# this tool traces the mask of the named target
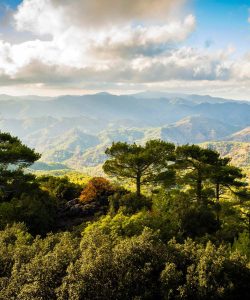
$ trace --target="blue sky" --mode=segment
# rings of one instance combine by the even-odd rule
[[[240,53],[242,53],[249,49],[250,41],[250,25],[248,21],[250,2],[249,0],[195,0],[193,8],[197,21],[197,28],[191,41],[196,45],[204,45],[208,40],[208,45],[211,41],[211,47],[222,48],[230,44],[234,45]]]
[[[4,1],[6,0],[1,0],[0,3],[2,2],[7,5],[9,5],[9,6],[14,8],[23,1],[19,0],[12,0]]]
[[[70,1],[46,0],[0,0],[0,92],[13,93],[18,90],[21,94],[32,93],[44,94],[79,93],[91,91],[131,92],[148,89],[165,90],[207,94],[244,99],[250,96],[250,0],[175,0],[175,9],[170,8],[171,0],[158,0],[154,2],[149,0],[103,0],[92,6],[93,0],[74,0]],[[159,20],[151,15],[159,9]]]
[[[197,20],[197,28],[188,42],[189,45],[204,47],[221,48],[231,45],[237,47],[237,53],[241,54],[249,49],[250,41],[250,24],[248,21],[250,14],[249,10],[250,8],[250,0],[191,0],[189,7],[190,11],[193,12]],[[14,9],[23,1],[21,0],[0,0],[0,2]]]

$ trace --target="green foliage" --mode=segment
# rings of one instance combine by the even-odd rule
[[[133,214],[143,209],[149,210],[150,209],[152,205],[152,201],[151,199],[147,197],[142,195],[139,197],[134,193],[126,193],[122,196],[121,192],[116,192],[114,195],[109,197],[110,211],[113,214],[119,212],[117,211],[121,211],[125,214]]]
[[[174,173],[169,166],[169,162],[174,160],[174,151],[175,147],[173,143],[168,143],[158,140],[152,140],[147,142],[145,146],[138,145],[119,142],[113,143],[111,147],[106,149],[105,153],[110,158],[104,163],[103,168],[104,172],[112,176],[133,180],[136,185],[137,196],[141,196],[141,185],[156,182],[154,183],[168,181],[174,177]]]
[[[152,232],[146,230],[139,236],[126,239],[114,242],[109,237],[96,232],[92,235],[84,236],[81,244],[82,254],[78,261],[68,270],[68,273],[59,292],[59,299],[154,299],[158,298],[160,292],[158,284],[158,275],[164,264],[164,246]]]
[[[70,182],[68,177],[64,177],[60,178],[61,177],[47,176],[42,176],[38,178],[38,182],[40,186],[41,189],[48,192],[49,193],[51,197],[55,197],[58,201],[59,202],[72,200],[73,199],[79,197],[82,188],[80,185]]]
[[[185,184],[189,184],[194,190],[196,199],[199,204],[205,204],[207,200],[203,191],[203,186],[205,181],[209,178],[211,170],[210,169],[212,165],[216,164],[219,158],[219,154],[213,150],[207,149],[203,149],[196,145],[185,145],[177,147],[176,151],[177,159],[177,167],[181,173],[181,177]]]
[[[145,227],[152,229],[154,231],[158,231],[160,237],[164,242],[170,239],[174,236],[183,234],[183,230],[181,228],[181,221],[179,216],[176,212],[174,213],[175,208],[171,207],[171,205],[165,201],[165,198],[154,198],[151,204],[152,206],[151,210],[147,210],[145,206],[142,207],[142,210],[131,214],[131,207],[127,207],[121,206],[121,208],[116,214],[112,213],[111,215],[104,216],[97,221],[93,223],[91,223],[86,227],[84,232],[89,232],[90,235],[92,231],[97,228],[102,232],[111,236],[114,237],[120,236],[121,237],[137,235],[141,234]],[[145,198],[147,205],[149,199]],[[159,199],[164,199],[160,204]],[[137,200],[141,200],[141,197]]]
[[[43,234],[52,229],[54,221],[55,213],[54,207],[55,203],[51,200],[47,193],[41,191],[34,175],[24,172],[25,167],[26,168],[36,161],[41,156],[33,150],[22,144],[19,139],[6,133],[0,133],[0,206],[0,227],[3,228],[8,224],[12,224],[16,222],[25,222],[31,232],[35,234]]]
[[[235,251],[239,252],[240,254],[245,255],[250,261],[250,237],[249,232],[245,231],[241,233],[240,233],[238,238],[234,241],[232,249]]]
[[[175,146],[158,140],[147,142],[145,146],[123,143],[115,143],[106,152],[110,157],[104,166],[104,170],[111,175],[136,182],[138,193],[132,193],[102,177],[95,177],[83,184],[87,177],[62,177],[44,176],[37,178],[33,175],[24,173],[24,169],[37,157],[34,151],[27,148],[11,137],[1,135],[17,144],[20,160],[11,152],[16,153],[8,143],[2,142],[2,152],[9,151],[11,160],[4,153],[0,162],[1,172],[0,209],[0,299],[34,300],[67,299],[111,299],[152,299],[167,300],[176,299],[233,299],[248,299],[250,274],[249,209],[249,192],[241,170],[231,165],[229,159],[222,159],[217,152],[194,145]],[[147,196],[141,194],[141,185],[147,185]],[[47,233],[68,228],[73,232]],[[66,222],[69,226],[59,227]],[[153,185],[153,192],[149,191]]]
[[[212,234],[216,232],[219,228],[219,225],[216,219],[214,212],[210,209],[206,208],[203,206],[196,207],[194,206],[188,209],[181,217],[181,228],[183,231],[184,236],[196,237],[203,236],[207,234]]]
[[[227,201],[223,200],[221,204],[219,212],[220,218],[220,227],[218,231],[216,232],[215,239],[219,241],[223,241],[231,243],[233,243],[235,238],[243,231],[247,228],[247,224],[245,224],[240,208],[241,205],[237,202]]]
[[[0,131],[0,171],[4,170],[17,169],[22,170],[20,169],[26,168],[40,158],[40,154],[37,153],[36,152],[25,145],[16,137],[11,136],[9,133],[1,133]]]
[[[223,246],[217,247],[210,242],[205,245],[199,244],[189,239],[182,243],[177,243],[174,239],[165,244],[159,237],[158,233],[146,228],[138,235],[129,237],[114,236],[98,227],[85,231],[80,241],[69,233],[51,234],[43,239],[30,237],[23,224],[18,224],[0,231],[0,299],[24,299],[28,300],[39,299],[73,299],[122,299],[195,299],[248,299],[250,270],[244,257],[230,253],[230,249]]]
[[[2,271],[0,277],[0,299],[56,299],[56,288],[60,285],[68,267],[76,258],[79,252],[77,240],[73,238],[70,234],[66,233],[48,236],[43,240],[38,237],[34,239],[30,236],[22,225],[16,225],[12,227],[7,227],[5,231],[0,231],[0,244],[1,258],[0,267]]]
[[[165,269],[161,274],[161,280],[163,288],[164,299],[238,299],[247,299],[249,290],[248,283],[247,283],[250,278],[250,271],[243,257],[231,255],[227,248],[221,246],[217,248],[209,242],[205,247],[188,240],[183,244],[178,244],[173,240],[169,244],[172,254],[172,259],[166,263]]]
[[[175,190],[170,193],[166,193],[163,191],[154,198],[153,212],[157,212],[161,214],[168,222],[172,226],[168,226],[168,228],[171,228],[171,236],[177,236],[182,239],[186,237],[190,237],[194,238],[201,237],[208,234],[213,234],[219,229],[219,225],[216,219],[215,213],[212,209],[205,206],[199,205],[195,202],[190,194],[186,192],[180,192],[179,190]]]
[[[124,215],[121,211],[113,217],[109,215],[101,218],[97,221],[87,226],[84,231],[84,234],[91,235],[97,230],[98,230],[104,234],[108,235],[111,237],[115,238],[120,236],[121,237],[131,236],[140,234],[145,226],[149,225],[151,219],[148,214],[144,212],[140,212],[131,216]]]
[[[56,203],[45,193],[39,190],[32,191],[29,193],[25,193],[21,194],[19,198],[12,198],[12,200],[8,202],[4,202],[0,204],[0,210],[1,218],[0,225],[2,229],[6,224],[12,224],[16,222],[25,222],[31,233],[36,234],[45,234],[53,229],[55,223]]]

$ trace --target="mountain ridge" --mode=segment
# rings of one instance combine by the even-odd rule
[[[6,99],[6,95],[0,97],[0,131],[7,131],[19,137],[29,146],[42,153],[42,163],[57,163],[65,165],[70,168],[79,168],[99,165],[105,158],[104,150],[114,141],[124,141],[130,143],[144,143],[150,139],[158,138],[178,144],[232,141],[249,142],[250,112],[250,103],[219,98],[208,96],[158,93],[153,99],[153,92],[145,94],[148,98],[141,95],[113,95],[104,92],[92,95],[74,96],[67,95],[51,98],[47,101],[31,96],[27,98],[13,97]]]

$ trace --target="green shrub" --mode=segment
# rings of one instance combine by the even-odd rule
[[[111,213],[118,213],[116,212],[121,211],[125,214],[132,214],[136,213],[141,210],[145,209],[149,210],[152,206],[152,201],[151,199],[147,197],[142,195],[139,197],[134,193],[127,193],[122,195],[121,193],[117,193],[114,195],[109,197],[110,209]]]
[[[241,255],[245,255],[250,261],[250,235],[248,231],[245,231],[241,233],[237,239],[236,238],[233,244],[233,248],[232,246],[233,251],[238,251]]]

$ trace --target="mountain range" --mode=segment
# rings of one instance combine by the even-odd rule
[[[101,93],[93,95],[51,97],[39,97],[35,96],[21,97],[14,97],[0,94],[0,131],[7,131],[23,140],[28,145],[42,154],[41,162],[47,163],[58,163],[61,169],[63,165],[80,170],[85,167],[96,166],[102,163],[105,158],[104,150],[114,141],[121,141],[143,143],[149,139],[158,138],[178,144],[195,143],[202,143],[207,147],[213,147],[226,156],[234,156],[234,162],[239,165],[244,166],[249,164],[250,122],[250,102],[195,95],[174,94],[159,92],[144,92],[139,94],[118,96],[106,93]]]

